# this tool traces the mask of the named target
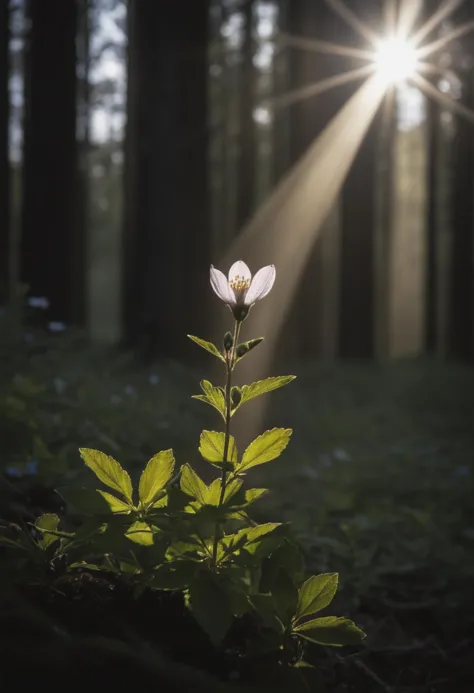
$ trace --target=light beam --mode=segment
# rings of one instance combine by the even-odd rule
[[[359,89],[333,119],[267,200],[236,239],[224,257],[215,265],[223,270],[227,269],[235,259],[242,258],[253,268],[273,262],[277,269],[277,279],[273,290],[261,303],[252,309],[251,324],[258,326],[258,334],[266,337],[266,341],[252,354],[252,358],[243,360],[238,374],[239,382],[251,382],[267,375],[280,332],[283,328],[299,281],[323,223],[331,210],[362,142],[383,99],[385,88],[373,75]],[[234,426],[240,438],[247,442],[259,429],[264,410],[257,403],[242,409],[236,417]],[[228,327],[229,315],[227,309],[223,323],[222,309],[217,321],[219,333],[223,333]],[[243,330],[248,329],[244,321]]]

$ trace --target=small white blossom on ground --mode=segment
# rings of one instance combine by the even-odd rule
[[[230,267],[228,278],[222,272],[211,265],[210,274],[211,286],[216,294],[232,311],[236,320],[242,321],[247,315],[250,308],[258,301],[264,298],[271,290],[275,281],[276,271],[273,264],[260,269],[253,278],[249,268],[243,261],[238,261]]]

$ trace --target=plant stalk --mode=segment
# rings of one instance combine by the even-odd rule
[[[218,508],[222,506],[224,500],[227,480],[227,472],[226,468],[230,443],[230,428],[232,405],[231,397],[232,381],[232,374],[235,362],[237,343],[239,337],[241,322],[236,320],[234,326],[233,341],[233,345],[230,358],[226,362],[227,375],[226,379],[225,392],[226,415],[225,420],[225,433],[223,457],[223,464],[221,482],[221,489]],[[217,553],[219,537],[219,522],[216,520],[212,556],[212,566],[216,566]]]

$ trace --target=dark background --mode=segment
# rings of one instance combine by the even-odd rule
[[[302,43],[285,37],[316,39],[367,50],[367,42],[321,0],[0,0],[0,341],[1,353],[0,465],[5,480],[22,488],[21,513],[43,508],[43,492],[67,480],[80,483],[84,474],[76,449],[81,445],[104,449],[133,471],[158,449],[173,446],[179,458],[194,461],[200,428],[218,424],[191,399],[207,366],[185,334],[221,341],[212,316],[217,300],[209,288],[209,264],[219,264],[242,229],[358,87],[362,80],[280,107],[281,99],[306,86],[360,66],[360,60],[305,50]],[[369,632],[368,649],[342,667],[342,678],[360,677],[360,690],[462,693],[472,690],[473,563],[474,265],[474,125],[445,102],[426,98],[417,88],[404,84],[387,94],[312,249],[269,371],[285,367],[299,376],[287,392],[269,396],[268,424],[294,427],[293,444],[273,469],[262,472],[261,482],[274,490],[262,507],[262,517],[291,521],[313,570],[340,571],[341,607]],[[426,77],[457,105],[474,108],[474,40],[469,33],[449,43],[430,60],[440,71]],[[347,0],[346,4],[376,32],[384,31],[384,2]],[[430,42],[474,18],[474,5],[467,0],[429,34]],[[424,0],[417,27],[442,3]],[[11,513],[11,499],[2,484],[0,515]]]

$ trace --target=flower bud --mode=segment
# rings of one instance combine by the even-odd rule
[[[231,333],[227,332],[225,333],[223,342],[225,351],[227,351],[227,352],[231,350],[233,346],[233,337]]]
[[[239,404],[242,398],[242,393],[240,388],[236,386],[233,386],[231,390],[231,396],[232,406],[236,408]]]
[[[237,348],[236,352],[237,358],[242,358],[249,350],[248,345],[245,343],[241,343]]]

